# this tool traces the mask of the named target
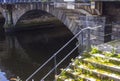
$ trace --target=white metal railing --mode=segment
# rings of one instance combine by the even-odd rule
[[[41,66],[32,74],[25,80],[28,81],[37,73],[43,68],[45,68],[43,67],[47,64],[59,54],[59,52],[60,52],[70,43],[84,31],[87,30],[92,30],[102,27],[101,25],[99,26],[93,27],[89,27],[81,29],[77,34],[73,37],[62,47],[55,53],[52,55],[54,56],[52,56]],[[76,48],[77,49],[79,45],[80,47],[80,43],[79,42],[77,46],[76,44],[76,47],[67,54],[66,57],[63,58],[60,62],[56,64],[54,68],[49,71],[40,81],[44,81],[44,79],[54,71],[69,55],[70,57],[70,54],[74,52]],[[91,46],[90,41],[90,37],[88,37],[87,42],[87,51],[89,51]],[[87,36],[90,36],[90,32],[86,33],[89,35]]]

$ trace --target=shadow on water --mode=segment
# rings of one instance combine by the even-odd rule
[[[17,26],[14,32],[8,34],[8,36],[6,36],[6,42],[7,40],[10,44],[10,41],[14,41],[14,43],[13,47],[9,47],[9,52],[7,52],[11,55],[8,55],[8,58],[1,60],[2,70],[2,71],[6,72],[8,78],[19,76],[23,81],[30,75],[40,66],[50,57],[72,37],[73,37],[72,33],[63,25],[53,25],[52,27],[48,25],[47,24],[47,28],[42,28],[38,26],[37,28],[31,29],[28,28],[24,29],[17,29]],[[76,40],[69,45],[71,46],[69,46],[62,51],[57,57],[57,62],[64,57],[68,52],[69,51],[74,47],[75,47],[76,41]],[[39,81],[41,76],[49,70],[47,69],[49,69],[53,68],[54,64],[52,60],[49,65],[48,65],[40,72],[36,74],[36,77],[32,77],[36,80],[34,81]],[[68,64],[69,63],[71,58],[73,58],[78,55],[77,49],[71,56],[71,57],[64,62],[59,68],[65,68]],[[44,81],[53,81],[53,79],[50,79],[51,77],[47,80]],[[50,76],[55,76],[53,75],[52,75]]]

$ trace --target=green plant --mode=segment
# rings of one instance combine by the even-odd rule
[[[105,51],[101,54],[105,54],[103,55],[110,57],[114,55],[112,52]]]
[[[120,54],[116,54],[116,51],[113,47],[112,52],[104,51],[105,52],[100,51],[98,47],[92,46],[92,48],[91,52],[87,53],[88,52],[84,52],[83,56],[79,57],[75,58],[77,59],[72,59],[72,65],[71,63],[72,67],[71,65],[70,68],[72,71],[66,70],[67,71],[65,75],[62,75],[68,79],[62,80],[60,81],[83,81],[87,78],[95,79],[95,81],[114,81],[114,79],[112,79],[109,77],[107,77],[111,75],[115,76],[120,77],[120,72],[114,70],[112,69],[111,71],[111,65],[113,68],[113,66],[117,68],[116,66],[120,66],[119,62],[120,64],[119,60],[114,60],[114,58],[120,58]],[[72,79],[70,78],[74,78],[74,80]],[[107,76],[102,76],[105,75]],[[95,55],[92,55],[93,54]]]
[[[120,58],[120,54],[119,55],[118,53],[117,58]]]
[[[88,52],[91,54],[100,53],[100,49],[99,51],[98,47],[94,46],[92,46],[91,52]]]
[[[116,55],[116,50],[117,49],[113,48],[111,53],[114,55],[115,53]]]
[[[81,78],[77,78],[76,81],[83,81],[85,80]]]

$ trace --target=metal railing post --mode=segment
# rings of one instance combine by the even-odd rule
[[[87,52],[90,52],[91,48],[91,42],[90,38],[92,38],[90,36],[91,32],[90,34],[90,29],[88,29],[87,32]]]
[[[56,64],[57,66],[57,60],[55,55],[54,59],[54,63],[55,69],[55,75],[57,75],[57,69]]]
[[[83,45],[84,39],[83,33],[85,32],[82,32],[81,35],[81,51],[82,53],[84,49],[84,45],[83,47],[84,43]]]
[[[90,30],[101,27],[103,26],[96,26],[92,28],[90,27],[84,28],[82,29],[73,37],[64,45],[56,52],[52,55],[54,56],[52,56],[41,66],[33,73],[25,80],[28,81],[37,73],[39,72],[37,71],[40,71],[44,66],[58,55],[65,47],[77,37],[84,31],[86,30]],[[60,63],[56,63],[58,64],[54,63],[56,64],[54,68],[51,70],[48,72],[50,73],[46,73],[48,74],[44,76],[46,77],[43,77],[41,81],[42,81],[52,72],[54,71],[52,70],[55,70],[58,66],[59,64],[60,66],[61,61]],[[89,45],[91,45],[89,39],[90,41],[90,31],[87,33],[89,33],[88,36],[88,46],[92,47]],[[62,59],[64,59],[68,57],[69,55],[66,57]],[[71,53],[72,52],[68,53],[71,54]],[[78,48],[78,45],[77,46]],[[75,47],[75,49],[76,49],[76,48]],[[89,47],[89,49],[90,49],[90,48]]]

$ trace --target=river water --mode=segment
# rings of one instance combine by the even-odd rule
[[[1,53],[0,62],[0,66],[1,72],[5,72],[6,74],[7,79],[14,78],[15,78],[18,76],[24,81],[29,76],[39,67],[49,58],[73,36],[72,34],[63,24],[59,25],[49,24],[50,25],[46,25],[34,27],[30,28],[31,27],[23,28],[17,28],[13,29],[13,31],[6,34],[2,33],[1,32],[1,36],[3,36],[0,41],[6,41],[4,45],[6,45],[7,48],[3,48],[6,49],[8,51],[3,57],[7,57],[2,59],[2,52],[0,52]],[[48,65],[44,67],[44,69],[36,74],[35,77],[31,77],[36,81],[39,81],[41,77],[45,76],[44,75],[48,70],[53,68],[54,64],[53,59]],[[75,40],[67,47],[56,57],[57,61],[57,62],[61,60],[72,48],[76,46],[76,40]],[[59,69],[61,68],[65,68],[69,64],[70,60],[78,55],[78,51],[76,50],[69,58],[60,65]],[[54,73],[46,80],[44,81],[53,81]],[[59,73],[61,71],[58,71],[58,75]],[[1,81],[6,81],[4,80],[0,80]],[[11,48],[11,44],[13,44],[12,46]],[[5,34],[5,39],[4,37]]]

